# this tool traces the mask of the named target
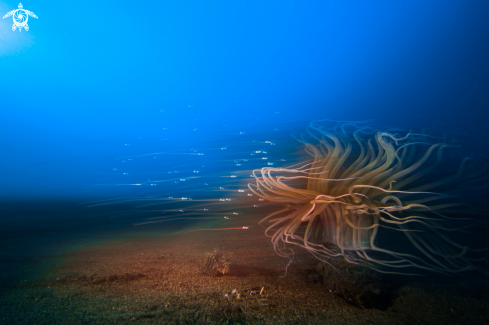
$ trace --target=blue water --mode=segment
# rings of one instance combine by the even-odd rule
[[[168,143],[147,143],[147,151],[164,151],[168,147],[192,148],[194,134],[203,142],[209,131],[225,134],[230,129],[234,132],[247,128],[326,118],[336,120],[363,120],[379,118],[383,125],[409,127],[442,125],[475,135],[479,141],[484,141],[489,69],[487,58],[489,49],[486,14],[489,7],[485,1],[420,1],[390,2],[332,1],[303,3],[292,1],[247,2],[243,3],[186,1],[177,3],[145,2],[142,7],[110,1],[78,3],[51,2],[23,3],[25,9],[33,11],[39,18],[29,20],[31,28],[28,32],[11,32],[12,19],[1,19],[0,101],[2,152],[2,197],[21,198],[79,198],[84,176],[107,171],[115,157],[125,156],[137,139],[172,138]],[[1,2],[0,9],[5,13],[18,7],[16,2]]]

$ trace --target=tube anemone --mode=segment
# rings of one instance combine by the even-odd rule
[[[313,158],[307,164],[285,168],[266,167],[252,171],[257,183],[247,185],[254,194],[270,202],[283,204],[283,208],[268,215],[261,222],[269,221],[266,231],[271,240],[278,255],[292,259],[294,255],[292,247],[297,246],[305,249],[319,260],[329,264],[331,258],[342,257],[349,263],[361,265],[386,273],[413,274],[408,268],[416,268],[449,274],[472,270],[488,273],[482,264],[487,264],[485,257],[479,255],[483,250],[472,249],[449,238],[447,232],[462,231],[461,228],[450,228],[450,222],[462,220],[466,223],[471,220],[446,216],[454,207],[463,205],[456,197],[437,191],[441,189],[447,190],[462,182],[473,188],[487,183],[482,169],[475,168],[471,159],[463,159],[456,172],[446,173],[444,165],[444,153],[453,146],[443,143],[436,143],[435,138],[424,134],[409,133],[401,137],[393,131],[380,131],[370,126],[351,123],[339,123],[327,129],[321,121],[311,122],[307,130],[308,135],[297,139],[304,144],[306,153]]]

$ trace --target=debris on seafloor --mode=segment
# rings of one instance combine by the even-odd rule
[[[214,253],[207,253],[205,257],[203,268],[203,272],[206,274],[215,275],[225,275],[229,273],[230,266],[230,262],[219,252],[215,251]]]
[[[204,262],[202,266],[202,270],[204,274],[215,276],[220,276],[224,275],[231,276],[244,276],[257,275],[268,276],[281,274],[284,271],[280,270],[276,270],[262,267],[252,266],[244,264],[231,263],[230,259],[228,257],[224,257],[224,255],[216,249],[213,253],[208,253],[205,255]],[[232,256],[232,252],[228,253]]]

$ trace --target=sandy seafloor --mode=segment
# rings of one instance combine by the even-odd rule
[[[276,255],[269,238],[264,235],[263,227],[253,226],[246,230],[206,231],[190,231],[169,235],[151,231],[151,227],[135,232],[131,228],[108,237],[71,246],[67,249],[52,249],[51,252],[23,262],[11,258],[2,260],[2,277],[0,299],[0,324],[285,324],[489,324],[489,298],[487,282],[466,277],[402,277],[393,297],[386,308],[361,308],[351,304],[337,294],[332,279],[310,276],[319,263],[307,253],[297,255],[286,278],[280,278],[284,273],[287,260]],[[231,262],[230,274],[217,276],[203,273],[202,267],[206,254],[217,250]],[[243,225],[238,221],[230,227]],[[247,221],[251,226],[259,221]]]

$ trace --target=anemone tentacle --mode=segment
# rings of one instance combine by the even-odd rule
[[[329,263],[330,258],[342,257],[349,263],[363,265],[382,272],[412,274],[401,269],[415,268],[449,274],[475,270],[488,274],[487,269],[480,263],[487,263],[484,257],[474,257],[472,253],[483,250],[469,248],[448,237],[445,232],[462,231],[461,227],[452,227],[448,222],[454,220],[470,221],[470,218],[456,218],[445,215],[449,208],[463,205],[462,201],[454,203],[454,197],[436,190],[463,180],[472,187],[479,188],[487,186],[487,174],[484,169],[473,166],[471,158],[462,160],[457,171],[447,175],[440,176],[435,172],[444,161],[444,152],[455,146],[445,143],[434,143],[438,138],[422,133],[408,132],[403,136],[393,131],[380,131],[369,125],[351,122],[339,123],[327,128],[318,121],[310,124],[306,134],[296,139],[302,143],[312,160],[302,165],[297,164],[288,168],[266,167],[253,171],[256,183],[247,185],[253,194],[271,202],[284,204],[283,208],[267,216],[261,223],[268,222],[266,233],[270,238],[278,255],[291,258],[294,254],[290,246],[303,247],[319,260]],[[383,238],[381,230],[395,232],[389,239],[401,239],[411,244],[413,249],[405,251],[397,251],[379,243]],[[302,187],[296,184],[304,181]]]

